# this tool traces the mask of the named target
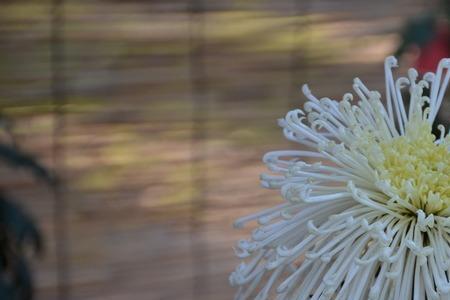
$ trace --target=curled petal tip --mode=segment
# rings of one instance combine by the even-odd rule
[[[388,56],[385,60],[385,66],[388,67],[393,68],[391,67],[396,67],[398,66],[397,59],[393,56]]]
[[[450,66],[450,58],[443,58],[439,63],[439,67],[442,68],[449,68]]]
[[[244,227],[245,223],[245,222],[238,220],[233,223],[233,227],[237,229],[242,229]]]
[[[302,89],[303,94],[306,96],[311,94],[311,90],[309,88],[307,84],[303,84]]]
[[[424,74],[423,79],[428,82],[432,82],[434,80],[435,74],[432,72],[428,72]]]
[[[415,68],[411,68],[409,69],[408,70],[408,75],[411,79],[415,80],[418,76],[419,75],[417,70]]]

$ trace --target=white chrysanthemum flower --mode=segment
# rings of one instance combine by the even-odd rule
[[[244,260],[230,276],[231,285],[239,287],[235,299],[403,299],[450,299],[450,135],[446,134],[443,126],[439,125],[440,135],[436,139],[431,130],[450,79],[450,59],[442,59],[435,73],[427,73],[418,83],[416,70],[410,69],[407,77],[393,78],[392,69],[398,63],[394,57],[388,57],[385,62],[386,90],[386,107],[382,104],[379,92],[370,90],[356,77],[353,87],[359,99],[356,103],[352,94],[346,94],[340,102],[325,98],[318,100],[305,85],[302,90],[308,99],[303,110],[290,111],[280,123],[287,138],[308,147],[310,151],[276,151],[265,154],[264,161],[275,175],[261,175],[263,187],[281,190],[285,203],[236,221],[236,227],[256,219],[260,226],[252,232],[251,239],[239,241],[236,254]],[[410,99],[408,106],[403,102],[401,90],[409,87]],[[429,88],[430,97],[423,96],[423,90]]]

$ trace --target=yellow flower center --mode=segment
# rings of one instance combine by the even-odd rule
[[[407,126],[405,135],[393,139],[389,141],[379,143],[379,148],[383,156],[378,156],[378,161],[372,160],[372,165],[379,173],[380,179],[388,181],[395,192],[400,198],[412,204],[415,208],[423,210],[427,214],[432,214],[446,216],[450,216],[450,153],[447,149],[448,145],[447,141],[439,145],[434,143],[435,138],[431,131],[431,126],[427,121],[423,121]]]

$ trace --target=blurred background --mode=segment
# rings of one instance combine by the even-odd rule
[[[359,76],[370,88],[384,90],[383,59],[398,50],[407,20],[435,9],[438,2],[418,0],[259,0],[124,1],[114,0],[2,0],[0,4],[0,189],[0,249],[1,272],[9,274],[0,281],[0,299],[23,299],[13,295],[16,288],[34,290],[35,299],[232,299],[234,290],[228,286],[228,276],[238,263],[232,249],[235,241],[246,236],[250,230],[233,230],[232,223],[235,218],[281,202],[278,192],[260,189],[258,175],[266,170],[260,160],[266,151],[297,147],[285,141],[276,121],[290,109],[302,106],[301,84],[308,82],[315,96],[338,99],[351,88],[353,78]],[[402,70],[413,64],[417,54],[407,53],[401,57]]]

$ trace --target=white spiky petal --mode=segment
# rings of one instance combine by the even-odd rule
[[[358,78],[354,80],[353,88],[359,100],[356,104],[352,94],[346,94],[340,102],[328,98],[316,99],[305,85],[303,91],[308,100],[302,110],[290,111],[280,123],[287,138],[308,147],[310,151],[277,151],[266,154],[264,160],[272,174],[262,174],[263,187],[280,190],[285,202],[272,208],[237,220],[235,226],[240,227],[251,221],[257,221],[260,225],[252,232],[251,239],[238,242],[236,253],[243,261],[230,276],[231,285],[238,287],[235,299],[285,299],[289,300],[312,299],[403,299],[450,299],[450,139],[443,126],[439,126],[440,136],[435,138],[431,131],[450,78],[450,59],[442,59],[435,73],[428,73],[418,82],[416,70],[410,69],[407,76],[394,80],[392,69],[398,63],[394,57],[388,57],[385,62],[386,90],[386,107],[382,104],[380,93],[369,90]],[[409,88],[410,100],[407,106],[402,99],[402,89]],[[424,88],[430,88],[430,97],[423,96]]]

